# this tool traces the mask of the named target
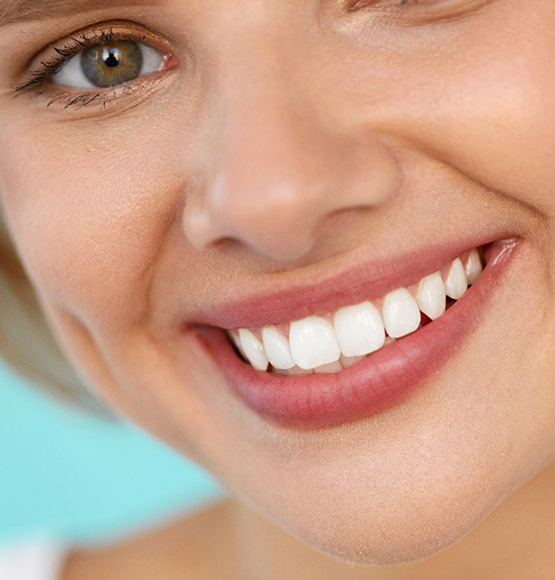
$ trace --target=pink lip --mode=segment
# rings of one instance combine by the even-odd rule
[[[208,325],[226,329],[245,328],[255,328],[297,320],[316,314],[324,314],[344,306],[383,296],[393,290],[413,284],[425,276],[439,270],[464,252],[506,237],[504,232],[488,239],[474,238],[444,243],[391,258],[378,260],[373,257],[351,255],[339,269],[328,269],[319,276],[311,272],[304,276],[297,276],[291,283],[285,276],[279,277],[281,281],[259,289],[243,298],[234,295],[231,299],[224,299],[189,318],[187,326]]]
[[[493,297],[494,293],[519,246],[515,239],[491,249],[488,264],[480,278],[467,293],[438,319],[415,332],[374,353],[355,365],[337,373],[287,376],[257,371],[239,358],[221,328],[207,327],[196,330],[202,346],[217,363],[234,393],[249,407],[263,417],[288,426],[308,429],[328,427],[366,417],[399,403],[423,384],[426,378],[440,369],[460,348],[466,336],[477,326]],[[232,320],[237,319],[237,313],[233,313]]]

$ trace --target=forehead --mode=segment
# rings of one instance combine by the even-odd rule
[[[105,8],[114,7],[114,0],[0,0],[0,26],[19,21],[26,21],[63,15],[70,16],[76,13],[95,10]],[[165,3],[165,0],[117,0],[117,6],[124,6],[160,5]]]

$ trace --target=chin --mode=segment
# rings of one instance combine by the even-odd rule
[[[387,566],[411,563],[434,555],[454,544],[465,536],[488,515],[488,509],[483,513],[459,513],[452,513],[450,509],[445,513],[426,513],[424,508],[414,515],[405,513],[396,515],[389,514],[390,519],[384,515],[374,520],[370,513],[366,522],[360,514],[355,518],[344,517],[344,521],[330,525],[331,519],[316,529],[311,529],[307,535],[297,536],[314,549],[345,562],[374,566]],[[431,506],[426,506],[429,512]]]
[[[286,522],[282,520],[276,522],[292,535],[315,550],[346,563],[374,566],[388,566],[412,563],[435,555],[462,540],[485,520],[511,491],[494,488],[488,490],[477,477],[471,485],[454,482],[443,484],[441,480],[411,490],[407,489],[404,494],[399,490],[382,499],[365,496],[364,490],[360,490],[359,497],[355,498],[356,490],[352,489],[344,494],[330,493],[328,497],[323,497],[304,512],[296,511],[297,518]]]

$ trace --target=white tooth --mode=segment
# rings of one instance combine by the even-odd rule
[[[321,318],[314,316],[293,322],[290,325],[289,341],[293,358],[296,364],[303,369],[312,369],[327,364],[335,362],[340,358],[341,353],[333,326]]]
[[[383,346],[385,338],[385,332],[382,318],[378,310],[369,301],[358,305],[341,308],[337,312],[334,319],[334,325],[339,345],[343,354],[350,357],[366,355],[379,349]]]
[[[474,283],[482,272],[483,270],[480,257],[477,249],[473,249],[470,254],[467,260],[465,268],[465,272],[467,277],[468,284],[470,285]]]
[[[239,338],[243,349],[247,358],[255,369],[265,371],[268,366],[268,359],[264,350],[262,343],[255,337],[253,333],[245,329],[239,329]]]
[[[347,357],[343,355],[342,355],[340,359],[342,364],[345,369],[349,367],[366,358],[365,356]]]
[[[290,369],[296,365],[292,357],[289,342],[275,327],[271,326],[272,327],[265,327],[262,331],[262,337],[265,351],[270,363],[274,368],[284,370]]]
[[[239,337],[238,331],[234,330],[228,330],[227,333],[240,353],[243,357],[243,358],[247,359],[246,353],[245,352],[241,344]]]
[[[318,374],[331,373],[335,373],[343,370],[343,366],[339,359],[339,361],[318,367],[314,368],[314,373]]]
[[[433,274],[424,278],[420,281],[416,298],[419,309],[433,321],[444,313],[446,306],[446,295],[445,286],[439,272]]]
[[[446,295],[455,300],[461,299],[468,287],[466,275],[464,268],[460,259],[458,257],[452,264],[445,282]]]
[[[386,331],[390,337],[397,338],[404,336],[416,330],[420,326],[421,315],[417,303],[408,290],[403,287],[390,293],[385,296],[382,311],[382,315]]]

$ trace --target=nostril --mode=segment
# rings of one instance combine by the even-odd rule
[[[234,249],[235,247],[240,245],[240,242],[232,237],[227,236],[220,238],[216,239],[206,245],[206,249],[211,250],[221,250]]]

